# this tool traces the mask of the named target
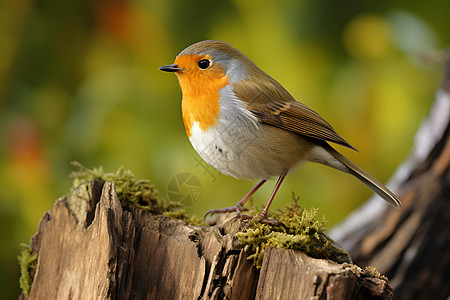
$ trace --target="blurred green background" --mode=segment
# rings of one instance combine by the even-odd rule
[[[132,170],[138,178],[150,178],[167,200],[167,184],[179,173],[191,173],[201,182],[202,194],[194,203],[186,203],[189,212],[202,216],[208,209],[234,205],[256,182],[236,180],[205,166],[192,148],[185,134],[180,111],[181,94],[175,76],[158,71],[159,66],[172,63],[176,55],[188,45],[203,39],[217,39],[229,42],[248,56],[261,68],[280,82],[300,101],[314,109],[330,122],[340,134],[361,152],[336,147],[381,181],[387,181],[400,162],[407,156],[416,130],[426,115],[441,80],[442,49],[450,43],[450,1],[332,1],[277,1],[257,0],[213,1],[97,0],[38,0],[0,1],[0,179],[0,289],[3,299],[16,298],[19,292],[17,257],[20,242],[28,242],[44,212],[50,210],[55,199],[69,192],[72,181],[67,177],[72,169],[70,161],[76,160],[89,167],[103,166],[108,171],[114,171],[122,165]],[[371,191],[352,177],[318,165],[306,164],[284,182],[273,206],[278,209],[289,202],[292,191],[301,196],[301,205],[319,207],[332,226],[371,195]],[[254,201],[265,203],[275,182],[271,181],[255,195]]]

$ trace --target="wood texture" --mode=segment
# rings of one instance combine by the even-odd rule
[[[32,249],[38,256],[37,267],[32,275],[34,280],[28,299],[322,299],[392,299],[392,289],[382,280],[358,276],[350,267],[325,260],[313,259],[300,252],[275,248],[266,250],[262,270],[257,270],[246,258],[249,254],[246,246],[234,237],[235,228],[228,223],[211,227],[195,227],[167,217],[153,215],[139,209],[123,210],[116,195],[113,183],[94,181],[75,190],[72,196],[58,199],[51,211],[46,213],[41,220],[37,232],[32,239]],[[22,294],[21,299],[27,298]]]
[[[393,291],[384,280],[367,277],[358,277],[349,265],[340,265],[330,261],[311,258],[303,253],[291,250],[287,250],[278,248],[269,248],[265,253],[257,289],[256,299],[392,299]]]

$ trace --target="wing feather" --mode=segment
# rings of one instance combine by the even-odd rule
[[[257,117],[260,122],[299,134],[315,139],[332,142],[358,151],[346,141],[334,130],[332,126],[317,113],[305,105],[297,101],[276,81],[264,73],[265,76],[259,78],[256,85],[255,81],[244,80],[233,85],[236,95],[241,99],[248,103],[249,110]]]

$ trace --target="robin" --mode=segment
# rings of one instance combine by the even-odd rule
[[[279,222],[267,218],[267,212],[282,182],[288,173],[305,161],[320,163],[355,176],[391,205],[397,208],[401,206],[399,199],[387,188],[365,171],[331,147],[329,142],[341,145],[356,150],[334,130],[332,126],[313,110],[294,99],[288,91],[279,83],[256,66],[249,58],[226,42],[211,40],[207,40],[193,44],[182,51],[176,58],[174,64],[163,66],[159,70],[176,73],[182,92],[182,117],[186,132],[193,147],[205,161],[219,171],[236,178],[261,179],[237,204],[231,207],[210,210],[205,215],[218,213],[235,212],[243,219],[252,218],[240,215],[247,200],[270,178],[278,176],[278,180],[264,209],[259,215],[260,222],[275,225]]]

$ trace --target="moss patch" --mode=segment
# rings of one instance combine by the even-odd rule
[[[286,207],[284,211],[277,211],[270,214],[269,218],[278,220],[283,223],[285,227],[280,226],[276,227],[259,223],[257,218],[250,220],[242,232],[235,234],[239,240],[249,245],[252,253],[249,257],[257,268],[261,268],[264,250],[268,246],[299,250],[314,258],[327,259],[340,263],[351,262],[349,254],[344,250],[338,247],[331,238],[324,233],[326,219],[316,220],[317,209],[306,210],[298,204],[298,198],[293,195],[294,202]]]
[[[207,224],[200,218],[194,215],[189,217],[184,209],[177,209],[179,210],[171,211],[167,211],[162,214],[165,216],[184,221],[186,223],[196,226],[207,226]]]
[[[77,162],[71,162],[78,170],[72,172],[70,176],[73,178],[73,189],[84,183],[94,180],[99,180],[105,182],[114,182],[118,198],[121,202],[122,206],[126,208],[134,206],[152,213],[166,216],[182,220],[187,223],[198,226],[206,225],[201,219],[195,216],[189,217],[184,209],[183,203],[171,201],[167,203],[159,197],[157,189],[151,184],[149,180],[141,179],[139,181],[131,171],[121,167],[114,173],[105,172],[101,166],[97,168],[89,169]]]
[[[384,275],[383,275],[374,267],[370,266],[366,266],[363,271],[362,270],[361,276],[366,277],[370,277],[380,279],[386,281],[388,281],[388,278]]]
[[[359,277],[370,277],[383,280],[387,282],[388,278],[384,275],[381,274],[376,268],[371,266],[367,266],[363,269],[353,264],[344,263],[342,266],[343,269],[349,269],[355,274]]]
[[[18,260],[20,268],[20,272],[19,285],[22,290],[27,297],[31,289],[33,279],[29,273],[36,267],[37,258],[36,254],[32,255],[32,250],[30,246],[25,244],[21,244],[22,250],[19,256],[18,255]]]

